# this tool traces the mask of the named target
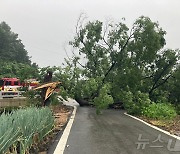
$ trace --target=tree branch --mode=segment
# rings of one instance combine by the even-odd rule
[[[169,78],[168,76],[167,79],[159,85],[157,85],[158,81],[159,81],[163,74],[168,68],[170,65],[171,67],[172,62],[170,62],[170,63],[165,66],[165,67],[159,75],[158,77],[155,81],[155,82],[149,92],[149,95],[151,95],[154,90],[158,87],[166,82]]]
[[[115,61],[115,63],[114,61],[108,70],[105,74],[100,85],[98,87],[96,93],[92,94],[91,99],[92,97],[92,99],[98,95],[100,90],[104,83],[107,77],[112,70],[115,66],[117,63],[117,61]],[[122,54],[122,53],[125,49],[128,44],[129,40],[131,39],[132,35],[130,35],[126,41],[126,42],[123,46],[118,54]]]
[[[81,67],[86,68],[84,65],[82,65],[77,59],[77,62]],[[73,50],[72,52],[75,57],[77,57],[75,53],[74,52]]]

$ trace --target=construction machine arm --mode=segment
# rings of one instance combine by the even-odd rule
[[[47,88],[44,99],[44,101],[48,99],[56,88],[57,86],[58,85],[62,82],[49,82],[51,83],[46,83],[39,86],[33,89],[35,90],[44,89],[42,88]]]

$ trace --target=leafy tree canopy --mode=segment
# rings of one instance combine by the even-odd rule
[[[39,72],[38,68],[36,64],[32,64],[32,65],[20,63],[14,62],[6,62],[0,61],[0,66],[1,64],[0,71],[0,78],[7,77],[16,77],[20,79],[22,81],[26,80],[24,79],[35,78],[39,78]]]
[[[10,26],[4,22],[1,22],[0,25],[0,60],[3,61],[14,61],[19,63],[23,63],[30,64],[31,62],[27,52],[24,47],[24,46],[21,41],[18,37],[18,34],[12,32]]]
[[[179,50],[163,49],[166,42],[164,37],[166,33],[159,25],[157,22],[153,22],[150,18],[142,16],[135,21],[131,28],[127,27],[123,20],[118,23],[109,22],[105,24],[100,21],[93,21],[85,22],[83,17],[81,16],[78,21],[76,28],[76,34],[74,38],[70,43],[73,48],[73,57],[66,60],[67,66],[64,70],[63,74],[61,78],[66,80],[65,89],[76,98],[86,99],[90,102],[93,102],[95,105],[101,100],[112,100],[108,102],[111,103],[113,98],[114,101],[122,101],[122,91],[130,91],[133,93],[140,91],[149,95],[152,101],[157,99],[155,93],[166,83],[171,79],[178,66]],[[63,76],[67,76],[64,79]],[[103,108],[106,105],[102,105]]]
[[[24,46],[16,33],[12,32],[10,26],[4,22],[1,22],[0,25],[0,66],[1,64],[0,71],[0,78],[5,77],[17,77],[21,79],[23,81],[24,79],[33,78],[38,78],[39,75],[37,74],[39,73],[37,64],[33,63],[32,65],[29,57],[28,54],[29,53],[25,50]]]

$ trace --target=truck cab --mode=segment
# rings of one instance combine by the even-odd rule
[[[20,80],[17,78],[4,78],[0,79],[0,91],[17,91],[17,89],[21,87]]]

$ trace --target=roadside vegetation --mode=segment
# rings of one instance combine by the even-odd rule
[[[149,98],[148,94],[144,94],[139,91],[134,95],[130,92],[125,92],[124,95],[124,106],[128,113],[133,115],[144,116],[148,118],[150,118],[160,120],[171,120],[177,116],[177,114],[176,109],[174,105],[168,102],[158,102],[156,103],[151,101]]]
[[[40,108],[42,109],[34,108],[27,108],[25,109],[20,109],[16,111],[14,111],[10,114],[7,114],[3,113],[0,117],[0,137],[1,135],[0,142],[0,153],[15,153],[13,154],[20,153],[28,153],[30,149],[30,148],[33,144],[37,144],[38,142],[42,141],[45,136],[51,131],[54,126],[54,118],[50,109],[48,108]]]

